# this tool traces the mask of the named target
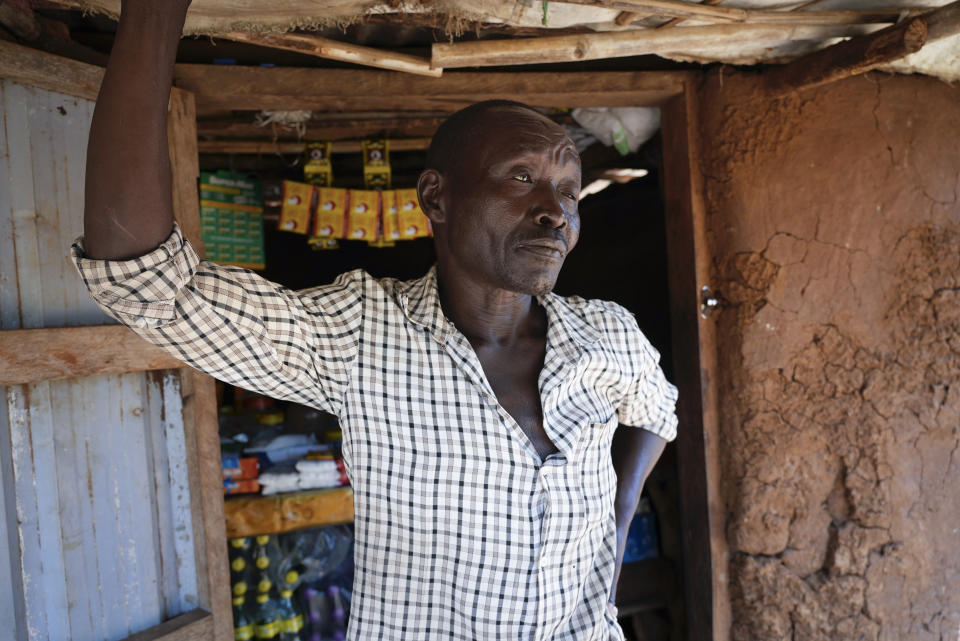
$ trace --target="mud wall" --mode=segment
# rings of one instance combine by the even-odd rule
[[[700,104],[701,159],[715,282],[727,302],[718,318],[723,493],[726,509],[734,641],[811,640],[955,641],[960,635],[960,186],[960,90],[928,78],[870,74],[774,103],[756,98],[751,81],[713,75],[702,89]]]

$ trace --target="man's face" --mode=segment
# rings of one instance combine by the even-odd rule
[[[552,290],[565,257],[577,242],[580,226],[578,203],[581,177],[579,157],[574,146],[560,126],[534,112],[517,108],[501,108],[488,112],[470,140],[465,141],[457,160],[444,176],[443,205],[445,217],[441,238],[450,257],[477,282],[503,290],[532,295],[544,294]]]

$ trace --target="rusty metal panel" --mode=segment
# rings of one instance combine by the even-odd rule
[[[11,630],[16,641],[116,640],[198,607],[198,585],[179,377],[175,371],[87,377],[0,388],[0,602],[14,607],[0,607],[0,630]],[[0,81],[0,330],[110,323],[90,299],[66,255],[70,243],[81,233],[86,146],[93,102]]]

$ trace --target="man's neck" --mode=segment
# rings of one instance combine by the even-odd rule
[[[546,336],[546,315],[533,296],[492,287],[457,274],[456,270],[442,269],[438,267],[437,277],[440,301],[444,313],[474,346],[507,347],[520,339]]]

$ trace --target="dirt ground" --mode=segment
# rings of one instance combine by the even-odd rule
[[[703,89],[700,105],[702,160],[714,278],[727,304],[718,317],[723,492],[730,550],[730,588],[734,641],[953,641],[960,638],[960,194],[960,89],[929,78],[869,74],[776,102],[757,100],[752,83],[740,81],[714,74]]]

